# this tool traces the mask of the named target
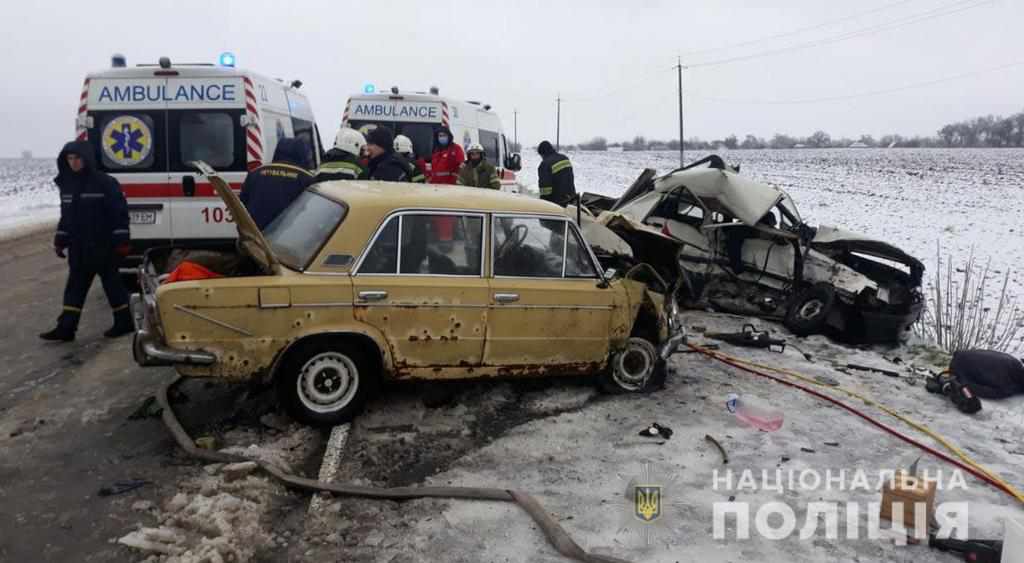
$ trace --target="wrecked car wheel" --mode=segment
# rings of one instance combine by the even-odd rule
[[[654,345],[646,339],[632,336],[628,341],[626,347],[612,356],[608,368],[600,377],[599,383],[602,390],[609,393],[642,392],[655,388],[664,382],[665,372],[665,361],[660,358]]]
[[[803,336],[820,333],[824,328],[835,302],[835,292],[830,286],[823,284],[816,284],[797,293],[793,298],[787,310],[784,323],[787,328],[796,335]]]
[[[291,358],[277,382],[279,398],[291,415],[302,422],[314,425],[334,425],[349,421],[361,410],[373,387],[373,377],[367,370],[367,364],[358,350],[342,344],[328,343],[313,343],[297,353]]]

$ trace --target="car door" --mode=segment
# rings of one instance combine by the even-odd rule
[[[491,240],[491,300],[487,323],[487,340],[484,353],[484,365],[503,366],[528,372],[537,366],[577,366],[606,360],[609,349],[609,331],[613,301],[612,291],[600,286],[595,260],[572,223],[560,217],[497,214],[492,217]]]
[[[356,319],[376,327],[385,335],[397,365],[402,368],[457,366],[465,367],[481,365],[485,338],[489,287],[483,275],[484,214],[435,211],[408,211],[394,214],[385,221],[357,265],[354,280],[354,314]],[[456,240],[442,240],[435,225],[445,221],[454,221],[458,226]]]

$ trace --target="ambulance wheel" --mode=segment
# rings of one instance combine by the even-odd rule
[[[598,383],[601,390],[609,394],[636,393],[648,392],[663,386],[666,376],[666,361],[660,358],[656,347],[649,340],[638,337],[631,337],[623,349],[613,354],[605,371],[599,376]]]
[[[804,289],[794,295],[787,309],[784,321],[785,326],[797,336],[805,336],[821,333],[835,304],[835,293],[832,287],[826,284],[819,283]]]
[[[302,422],[316,426],[333,426],[352,420],[363,408],[367,400],[377,390],[377,376],[362,352],[354,343],[329,339],[318,339],[305,344],[300,344],[301,348],[289,353],[276,380],[278,398],[292,417]]]

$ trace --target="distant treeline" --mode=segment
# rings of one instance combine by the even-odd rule
[[[906,137],[896,134],[889,134],[876,139],[870,135],[863,135],[856,139],[845,137],[834,139],[827,132],[818,130],[806,138],[777,133],[770,139],[747,134],[741,141],[735,134],[722,139],[706,141],[693,136],[685,141],[685,148],[694,150],[735,149],[777,149],[800,148],[854,147],[1024,147],[1024,111],[1007,117],[989,115],[946,125],[939,129],[935,136],[922,136]],[[609,143],[605,137],[595,137],[588,142],[562,147],[568,150],[604,150],[619,148],[625,151],[650,150],[679,150],[679,139],[664,141],[637,136],[630,141]]]

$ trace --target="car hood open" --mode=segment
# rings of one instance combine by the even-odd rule
[[[238,248],[254,260],[263,272],[269,274],[279,273],[280,265],[269,244],[241,201],[227,183],[219,176],[215,170],[203,161],[197,161],[191,163],[207,178],[220,198],[223,200],[234,219],[238,235]]]

